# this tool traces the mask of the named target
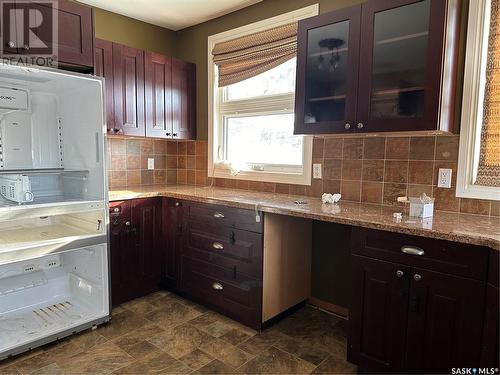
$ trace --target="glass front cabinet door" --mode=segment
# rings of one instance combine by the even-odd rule
[[[361,11],[361,5],[359,5],[304,20],[299,23],[298,36],[298,52],[296,94],[295,134],[333,133],[340,132],[352,127],[356,112],[358,72],[359,39]]]
[[[457,36],[459,31],[460,0],[371,0],[357,7],[343,9],[299,22],[298,49],[298,68],[296,102],[296,134],[355,132],[370,132],[434,130],[450,131],[452,127],[455,97]]]

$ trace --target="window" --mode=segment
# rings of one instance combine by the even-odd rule
[[[219,88],[217,82],[217,67],[213,62],[211,52],[215,44],[294,22],[302,18],[310,17],[319,13],[316,5],[308,7],[250,25],[209,37],[209,151],[209,175],[215,177],[311,185],[312,137],[293,135],[294,127],[294,107],[296,64],[296,58],[292,57],[275,67],[250,78]]]
[[[477,0],[470,3],[469,14],[465,70],[460,140],[459,165],[457,179],[457,196],[472,198],[500,200],[500,109],[500,90],[499,86],[500,78],[500,35],[498,31],[500,27],[500,0]]]

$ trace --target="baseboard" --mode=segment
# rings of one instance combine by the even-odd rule
[[[349,313],[349,309],[345,307],[330,303],[313,297],[309,297],[307,301],[308,304],[312,305],[332,313],[340,316],[346,319],[348,319]]]

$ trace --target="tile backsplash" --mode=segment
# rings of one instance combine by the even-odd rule
[[[177,184],[177,161],[178,143],[174,141],[128,138],[108,137],[108,178],[110,188],[122,186],[131,186],[161,184]],[[154,159],[154,170],[148,170],[148,159]]]
[[[500,216],[500,203],[495,201],[459,198],[455,197],[459,136],[441,135],[443,136],[416,136],[388,137],[380,136],[359,138],[315,137],[313,145],[313,163],[322,164],[322,179],[313,179],[310,186],[225,179],[207,177],[207,141],[175,141],[115,138],[110,139],[110,186],[164,184],[216,185],[214,186],[260,191],[315,196],[319,197],[323,192],[341,192],[343,200],[390,205],[400,205],[396,200],[398,196],[418,196],[424,193],[435,198],[435,208],[439,210],[497,216]],[[452,188],[437,188],[438,168],[452,168]],[[147,157],[155,158],[155,172],[147,170]]]

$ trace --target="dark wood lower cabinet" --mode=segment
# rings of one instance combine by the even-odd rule
[[[353,255],[351,262],[352,281],[351,286],[351,307],[349,317],[349,343],[348,360],[363,367],[382,372],[402,372],[405,350],[408,302],[410,268],[405,266],[360,256]]]
[[[460,259],[451,260],[450,256],[465,251],[462,245],[426,238],[388,233],[369,229],[353,228],[352,251],[352,288],[349,330],[348,359],[367,372],[400,373],[451,373],[452,368],[485,366],[495,361],[493,352],[498,350],[498,293],[489,289],[486,297],[486,277],[489,263],[483,261],[488,255],[488,249],[479,247],[469,249],[471,258],[462,268],[454,265],[461,263]],[[483,331],[483,321],[491,327]],[[402,263],[390,262],[386,259],[397,259]],[[446,269],[456,274],[435,271]],[[468,273],[479,278],[462,277]],[[387,237],[385,248],[381,239]],[[418,267],[413,264],[424,265],[429,268]],[[485,322],[485,298],[487,306]],[[401,248],[396,250],[397,242]]]
[[[474,367],[479,365],[482,331],[485,282],[414,268],[412,272],[409,299],[408,327],[406,351],[406,368],[422,373],[450,373],[453,367]]]
[[[114,306],[127,301],[150,293],[159,289],[161,278],[161,268],[163,256],[163,250],[161,219],[161,199],[152,198],[150,199],[139,199],[110,203],[110,234],[111,270],[111,282],[112,302]]]

